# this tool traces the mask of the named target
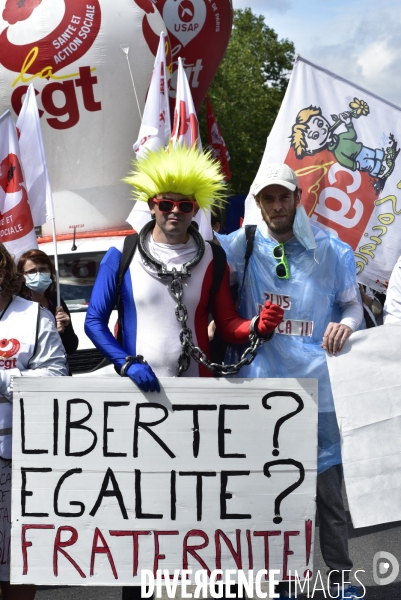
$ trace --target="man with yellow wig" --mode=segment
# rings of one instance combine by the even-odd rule
[[[283,310],[267,301],[260,314],[251,320],[240,317],[232,301],[229,284],[229,272],[224,253],[220,247],[204,241],[191,222],[199,209],[206,210],[223,201],[225,186],[218,165],[209,154],[200,152],[195,148],[178,146],[147,153],[145,157],[134,163],[134,168],[125,181],[134,187],[134,199],[147,202],[153,218],[135,238],[134,249],[126,269],[121,267],[123,263],[121,248],[111,247],[102,261],[92,294],[84,330],[94,344],[114,365],[121,376],[127,376],[143,391],[161,391],[157,376],[170,377],[183,375],[187,377],[222,375],[232,372],[229,367],[220,368],[209,361],[208,318],[211,312],[220,333],[228,343],[246,343],[250,337],[255,352],[261,338],[268,336],[282,320]],[[109,316],[117,303],[119,307],[119,344],[108,328]],[[217,277],[216,263],[223,261],[222,277]]]

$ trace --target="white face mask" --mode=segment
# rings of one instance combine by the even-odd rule
[[[299,205],[296,210],[296,213],[293,225],[293,232],[298,241],[308,250],[315,250],[317,246],[316,243],[311,226],[310,221],[303,206],[304,205]]]
[[[48,273],[37,273],[32,277],[25,276],[25,283],[27,287],[31,290],[35,292],[42,293],[52,284],[52,279]]]

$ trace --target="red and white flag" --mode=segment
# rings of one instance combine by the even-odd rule
[[[199,134],[199,126],[189,85],[181,60],[179,57],[176,103],[173,129],[170,140],[173,145],[178,144],[185,144],[190,147],[196,144],[199,150],[202,151],[202,146]],[[127,221],[136,231],[140,231],[143,226],[151,219],[151,214],[148,206],[141,202],[137,202],[127,219]],[[210,211],[206,212],[199,210],[194,220],[197,222],[199,230],[204,239],[212,239],[213,234],[211,224]]]
[[[25,251],[38,247],[35,233],[34,226],[21,164],[21,158],[16,128],[9,110],[0,117],[0,240],[7,248],[10,253],[15,256],[16,262]]]
[[[186,144],[189,148],[196,144],[201,152],[202,146],[199,134],[199,126],[190,88],[181,58],[178,58],[178,65],[176,99],[173,128],[171,135],[171,141],[173,145],[177,144]]]
[[[25,180],[34,226],[39,226],[54,218],[53,201],[43,141],[39,115],[35,92],[33,84],[30,84],[18,118],[16,124],[19,140],[19,144]]]
[[[162,32],[161,34],[152,77],[147,97],[142,120],[137,140],[133,146],[137,158],[140,158],[147,149],[154,150],[167,145],[171,134],[168,83],[166,60],[165,34]]]
[[[173,128],[171,136],[171,141],[173,145],[178,144],[184,144],[190,147],[196,145],[200,152],[202,149],[202,145],[199,133],[199,125],[188,80],[183,65],[182,59],[178,58],[178,65],[176,99]],[[213,235],[211,224],[211,216],[210,211],[199,210],[194,220],[198,225],[199,231],[204,239],[212,239]]]
[[[147,150],[156,150],[161,147],[166,147],[169,141],[171,134],[171,127],[169,101],[167,69],[166,61],[165,34],[161,33],[151,81],[144,110],[143,117],[137,140],[133,146],[138,161],[145,154]],[[151,214],[147,205],[143,202],[136,202],[131,212],[126,220],[136,231],[140,231],[145,224],[151,219]]]
[[[221,170],[224,176],[224,178],[227,182],[231,177],[231,173],[229,165],[230,157],[226,145],[222,136],[212,109],[212,107],[208,96],[206,96],[207,127],[208,133],[208,142],[212,150],[215,159],[219,161],[221,166]]]

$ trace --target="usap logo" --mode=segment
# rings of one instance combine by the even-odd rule
[[[163,19],[167,27],[181,43],[184,47],[201,31],[206,19],[206,6],[204,0],[196,0],[196,2],[191,0],[167,0],[163,8]]]

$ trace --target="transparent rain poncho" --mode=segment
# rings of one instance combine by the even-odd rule
[[[263,222],[257,228],[253,248],[242,289],[246,246],[245,229],[240,229],[227,236],[221,235],[217,236],[226,253],[230,268],[236,271],[239,288],[239,312],[243,317],[250,318],[258,313],[259,308],[274,293],[273,300],[285,307],[284,319],[293,321],[286,327],[280,326],[283,331],[310,333],[310,322],[314,323],[312,335],[289,335],[277,333],[259,349],[256,357],[252,364],[241,369],[237,377],[318,378],[318,408],[319,412],[318,433],[318,474],[341,462],[340,437],[336,419],[325,353],[321,346],[325,330],[330,321],[338,321],[339,309],[338,303],[349,302],[356,294],[355,262],[351,248],[319,227],[312,225],[317,246],[316,250],[306,250],[294,237],[284,245],[290,269],[290,279],[279,279],[276,274],[277,259],[273,256],[272,250],[278,244],[268,236],[267,225]],[[229,362],[234,362],[241,349],[233,347],[229,349]]]

